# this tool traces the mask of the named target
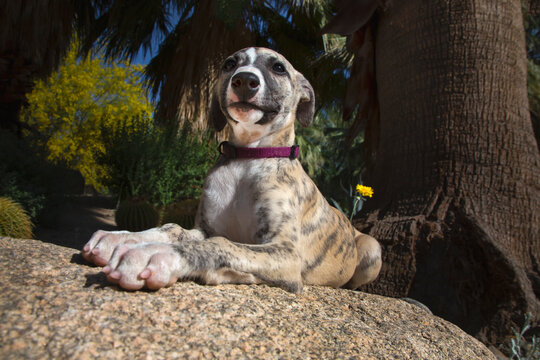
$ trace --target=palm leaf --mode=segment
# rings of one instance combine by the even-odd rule
[[[43,78],[49,75],[59,64],[69,47],[74,30],[86,34],[90,21],[94,16],[90,0],[68,1],[43,0],[37,1],[23,0],[17,1],[2,0],[0,5],[0,77],[0,127],[20,130],[22,124],[19,120],[19,110],[26,101],[26,94],[32,90],[35,78]]]

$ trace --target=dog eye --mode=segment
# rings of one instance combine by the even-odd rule
[[[223,70],[227,71],[231,71],[232,70],[236,67],[237,63],[236,60],[231,58],[226,60],[223,66]]]
[[[286,72],[284,64],[277,62],[278,63],[274,63],[273,67],[272,65],[272,70],[277,73],[282,74]]]

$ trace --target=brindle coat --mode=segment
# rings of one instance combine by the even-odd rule
[[[146,287],[156,289],[173,284],[179,279],[196,278],[207,284],[236,283],[263,283],[277,286],[298,293],[304,284],[355,288],[376,278],[381,268],[381,248],[376,240],[355,230],[343,214],[331,207],[304,171],[299,161],[286,158],[242,159],[228,159],[221,157],[207,175],[193,230],[186,230],[175,224],[166,224],[161,227],[137,233],[97,231],[83,249],[82,254],[87,260],[101,266],[110,281],[130,290]],[[311,85],[283,56],[271,50],[262,48],[248,48],[235,53],[225,61],[216,88],[211,114],[215,126],[219,131],[228,125],[232,128],[230,143],[240,147],[280,147],[294,145],[294,119],[306,127],[312,122],[314,110],[314,95]]]

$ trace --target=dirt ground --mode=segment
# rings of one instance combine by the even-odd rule
[[[82,195],[68,198],[52,208],[48,209],[44,219],[39,226],[34,229],[34,238],[43,241],[77,249],[81,249],[95,231],[100,230],[116,230],[116,225],[114,219],[115,199],[109,197]]]

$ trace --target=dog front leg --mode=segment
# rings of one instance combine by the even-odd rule
[[[280,241],[259,245],[254,245],[234,243],[222,237],[214,237],[203,241],[187,241],[175,244],[155,244],[124,245],[117,247],[109,263],[103,270],[107,274],[109,281],[115,283],[128,290],[136,290],[145,286],[151,289],[156,289],[173,284],[177,279],[188,278],[198,278],[207,284],[234,283],[263,283],[274,286],[278,286],[292,292],[298,292],[302,291],[301,263],[300,258],[293,244],[287,240]]]
[[[138,244],[148,242],[173,243],[180,242],[186,240],[202,240],[206,237],[203,232],[197,229],[189,230],[184,229],[176,224],[166,224],[158,228],[154,228],[140,232],[118,231],[107,231],[99,230],[93,234],[89,241],[84,246],[81,254],[87,261],[99,266],[105,266],[109,261],[116,247],[123,244]]]

